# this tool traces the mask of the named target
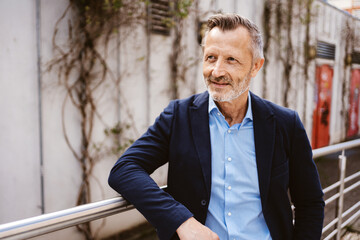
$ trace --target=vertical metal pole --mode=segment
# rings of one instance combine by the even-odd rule
[[[345,183],[344,183],[346,167],[346,161],[345,150],[342,150],[342,154],[339,157],[339,161],[340,181],[340,186],[339,193],[340,195],[338,201],[338,209],[337,216],[338,214],[337,231],[336,240],[340,240],[341,236],[342,215],[343,211],[344,193],[344,187]]]

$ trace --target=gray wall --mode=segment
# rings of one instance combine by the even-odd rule
[[[60,210],[75,206],[77,194],[81,181],[79,165],[65,142],[61,120],[64,116],[69,140],[74,146],[80,146],[80,118],[78,113],[68,100],[65,103],[65,115],[61,114],[66,94],[65,89],[57,84],[57,73],[45,71],[49,61],[54,58],[52,39],[55,24],[67,6],[67,1],[43,0],[1,0],[0,5],[0,94],[0,110],[2,114],[0,121],[0,193],[0,224],[41,214]],[[116,79],[122,79],[118,85],[110,76],[103,87],[96,92],[96,99],[100,118],[95,118],[94,127],[94,142],[108,144],[103,131],[117,122],[132,125],[126,132],[127,136],[134,139],[141,135],[168,103],[172,95],[169,62],[174,37],[152,34],[148,37],[143,26],[132,29],[123,28],[113,37],[106,51],[102,46],[98,46],[99,50],[106,58]],[[316,65],[328,63],[334,66],[333,90],[330,128],[331,144],[344,140],[344,119],[340,118],[342,91],[342,76],[346,73],[346,79],[350,78],[350,67],[344,67],[344,39],[341,33],[346,21],[350,21],[359,35],[359,21],[351,18],[338,10],[316,0],[312,11],[315,17],[310,27],[312,45],[319,40],[335,44],[337,48],[335,61],[313,60],[309,66],[309,81],[304,87],[301,64],[305,29],[299,18],[294,18],[293,43],[297,46],[296,57],[300,59],[293,67],[290,92],[291,100],[290,107],[296,109],[304,122],[309,136],[311,136],[315,72]],[[187,80],[178,82],[178,96],[182,98],[206,90],[202,79],[201,60],[201,50],[197,42],[197,19],[204,20],[213,13],[221,10],[225,12],[236,12],[249,18],[263,28],[263,1],[228,0],[222,1],[200,0],[198,13],[190,15],[185,24],[181,45],[185,48],[179,59],[183,62],[194,61],[185,74]],[[261,96],[266,95],[269,100],[282,104],[279,92],[283,86],[282,74],[283,66],[275,54],[282,49],[273,44],[269,52],[265,94],[263,90],[263,70],[252,82],[250,89]],[[107,175],[116,160],[115,156],[103,155],[95,166],[91,180],[92,200],[96,201],[112,197],[117,195],[107,186]],[[131,212],[107,218],[105,226],[101,228],[100,236],[107,236],[145,220],[136,210]],[[74,228],[51,234],[51,239],[81,239]],[[58,41],[66,49],[67,27],[66,18],[59,26]],[[166,166],[154,173],[154,177],[160,186],[166,184]],[[117,45],[116,37],[128,36]],[[95,229],[101,224],[100,220],[93,223]],[[299,13],[303,10],[298,8],[294,10]],[[356,44],[355,49],[359,51],[360,46]],[[308,98],[304,100],[305,90]],[[305,110],[303,101],[307,101]]]

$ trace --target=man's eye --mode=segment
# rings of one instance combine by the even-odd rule
[[[210,55],[208,57],[207,55],[207,60],[214,60],[216,58],[214,56]]]
[[[236,61],[235,58],[231,57],[229,57],[228,60],[231,61]]]

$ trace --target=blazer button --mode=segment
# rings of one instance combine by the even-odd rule
[[[202,206],[205,206],[207,202],[205,201],[207,200],[202,200],[201,203]]]

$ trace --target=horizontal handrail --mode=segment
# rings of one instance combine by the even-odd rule
[[[323,156],[338,152],[342,150],[344,150],[360,146],[360,139],[356,139],[356,140],[349,141],[337,144],[332,145],[325,147],[313,150],[313,158],[317,158]]]
[[[18,239],[25,239],[56,231],[83,223],[95,220],[116,214],[125,211],[133,209],[135,207],[124,199],[121,196],[110,199],[82,205],[64,210],[46,214],[0,225],[0,239],[6,238],[7,240]],[[164,189],[168,186],[163,186],[162,189]]]
[[[86,222],[92,221],[135,208],[124,199],[120,197],[87,204],[52,213],[45,214],[38,216],[17,221],[0,225],[0,239],[19,239],[30,238],[77,225]],[[342,150],[360,146],[360,139],[350,141],[322,148],[313,150],[313,157],[315,158],[341,151]],[[355,215],[359,215],[358,211]],[[165,186],[161,188],[167,187]],[[353,219],[352,215],[351,219]]]
[[[355,183],[346,188],[345,188],[343,193],[345,194],[349,192],[355,188],[359,186],[360,186],[360,181],[359,181]],[[338,193],[334,194],[332,197],[328,198],[325,202],[325,206],[326,205],[338,198],[339,198],[340,194]]]
[[[340,185],[340,181],[337,181],[337,182],[331,185],[324,189],[323,188],[323,193],[325,194],[329,192],[337,187],[341,186]],[[352,174],[353,175],[347,177],[344,179],[344,183],[346,183],[360,176],[360,172],[359,172]]]
[[[117,197],[110,199],[87,204],[52,213],[45,214],[38,216],[1,225],[0,226],[0,239],[6,238],[7,239],[26,239],[77,225],[82,223],[92,221],[135,208],[121,197]]]
[[[356,209],[360,207],[360,201],[358,202],[347,210],[348,211],[345,211],[342,215],[343,218],[350,214],[352,212]],[[322,231],[323,233],[327,231],[338,222],[338,218],[335,218],[335,219],[325,226]]]
[[[342,228],[344,228],[349,224],[360,216],[360,210],[358,211],[347,220],[343,223],[341,225]],[[333,238],[338,231],[336,228],[335,230],[334,230],[325,238],[323,239],[325,240],[329,240]]]

